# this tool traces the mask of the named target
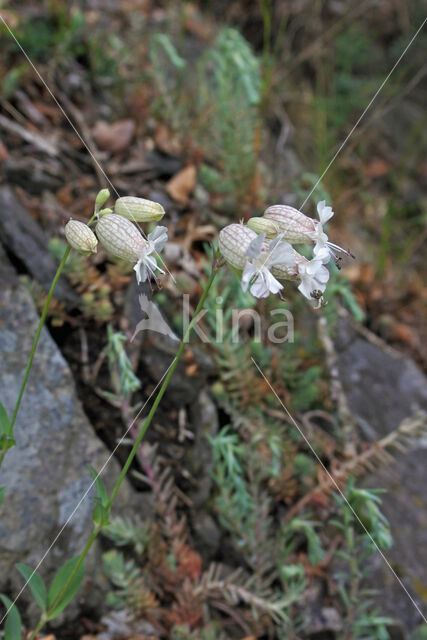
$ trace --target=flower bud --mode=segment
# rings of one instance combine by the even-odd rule
[[[247,226],[258,234],[265,233],[267,238],[274,238],[279,232],[279,225],[272,220],[262,217],[251,217],[247,222]]]
[[[110,194],[109,190],[105,188],[99,191],[96,197],[95,204],[98,209],[102,207],[106,202],[110,196]]]
[[[317,229],[319,223],[315,220],[304,215],[303,213],[292,207],[284,205],[274,205],[267,208],[264,214],[265,218],[272,221],[277,224],[280,232],[284,234],[283,239],[293,244],[308,243],[314,241]]]
[[[130,196],[126,196],[118,199],[115,204],[115,213],[135,222],[158,221],[164,216],[165,212],[163,207],[158,203],[146,199]]]
[[[246,253],[251,243],[258,235],[253,230],[242,224],[233,223],[227,226],[220,231],[218,239],[220,251],[228,264],[239,272],[243,270],[247,261]]]
[[[131,223],[128,219],[116,214],[106,214],[100,218],[96,226],[96,234],[106,252],[115,257],[130,263],[135,264],[139,259],[143,250],[147,248],[148,244],[136,226]]]
[[[98,242],[96,237],[92,230],[84,223],[74,220],[69,220],[65,226],[64,232],[69,245],[82,254],[86,256],[96,252]]]

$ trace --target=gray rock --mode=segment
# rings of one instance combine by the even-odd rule
[[[219,426],[218,412],[215,404],[210,396],[206,391],[202,390],[199,394],[196,402],[191,405],[190,416],[194,432],[194,445],[187,450],[185,458],[187,466],[191,474],[196,480],[197,484],[195,489],[189,492],[189,496],[196,508],[204,505],[208,499],[212,488],[212,474],[214,463],[212,448],[207,437],[213,437],[217,435]]]
[[[28,272],[36,281],[40,283],[47,293],[58,266],[55,260],[47,251],[48,239],[41,228],[30,214],[22,205],[11,188],[3,185],[0,189],[0,242],[8,252],[12,253],[25,267]],[[62,275],[57,284],[54,295],[69,306],[77,306],[78,296]]]
[[[88,492],[91,482],[88,464],[100,470],[109,457],[109,452],[95,435],[78,399],[70,370],[48,331],[43,329],[23,400],[15,426],[16,447],[9,449],[0,472],[0,486],[7,487],[0,515],[0,591],[15,597],[23,584],[23,579],[14,567],[15,562],[23,562],[34,567],[50,549],[38,571],[48,584],[61,564],[82,550],[92,528],[91,517],[93,490]],[[38,321],[33,303],[26,289],[20,285],[16,276],[4,281],[0,294],[0,398],[11,416]],[[100,559],[101,549],[96,542],[87,558],[84,584],[78,596],[64,612],[66,619],[72,619],[82,610],[96,610],[101,612],[108,586],[102,571]],[[138,508],[140,514],[145,515],[147,505],[125,480],[121,487],[113,513],[125,513],[133,508]],[[34,622],[40,613],[29,597],[27,588],[20,598],[19,605],[27,620]],[[119,473],[118,463],[112,458],[102,475],[110,490]],[[11,272],[0,246],[0,273]]]
[[[222,533],[220,528],[212,517],[207,513],[203,514],[197,514],[193,523],[195,541],[206,564],[207,563],[215,558],[220,546]]]
[[[355,330],[347,321],[343,320],[338,324],[335,342],[338,354],[338,362],[342,384],[351,410],[361,431],[362,439],[376,441],[398,427],[402,420],[427,407],[427,380],[411,359],[385,346],[375,339],[369,340]],[[427,513],[426,475],[427,451],[424,442],[419,442],[415,450],[395,456],[395,464],[380,469],[366,478],[362,484],[372,488],[385,488],[382,509],[390,523],[395,545],[385,555],[419,607],[425,612],[427,608]],[[420,615],[378,553],[372,559],[369,584],[379,591],[377,600],[382,612],[399,621],[405,630],[411,630],[422,621]]]

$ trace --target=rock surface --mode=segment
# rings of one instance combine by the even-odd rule
[[[23,584],[23,579],[13,566],[17,562],[23,562],[34,567],[53,544],[38,571],[48,584],[56,570],[68,559],[81,551],[91,530],[92,491],[81,501],[88,492],[91,482],[88,464],[100,470],[111,454],[95,435],[79,402],[70,370],[47,330],[43,329],[15,427],[15,437],[17,446],[8,451],[0,472],[0,486],[7,487],[0,515],[0,591],[15,597]],[[10,416],[17,397],[24,369],[38,321],[38,317],[28,292],[19,282],[0,247],[0,273],[3,284],[0,295],[0,397]],[[100,614],[108,585],[102,571],[100,559],[101,548],[95,544],[87,559],[84,584],[79,595],[65,611],[65,618],[73,620],[78,611],[95,610]],[[143,518],[148,509],[145,499],[133,491],[126,480],[121,488],[113,514],[125,514],[134,508]],[[20,598],[21,610],[32,623],[38,617],[36,605],[25,606],[29,601],[27,589]],[[119,472],[118,464],[113,458],[108,464],[103,474],[107,487],[111,488]]]
[[[425,377],[410,358],[404,356],[374,340],[370,341],[354,329],[347,320],[339,322],[335,338],[341,380],[351,410],[359,427],[363,440],[376,441],[398,427],[402,420],[427,407],[427,382]],[[395,545],[386,554],[393,568],[420,608],[427,613],[427,504],[426,483],[427,443],[420,441],[414,450],[395,456],[396,464],[381,468],[364,480],[363,485],[375,488],[384,488],[387,492],[383,497],[383,510],[390,523]],[[405,630],[411,630],[422,621],[419,613],[378,553],[372,559],[370,585],[379,591],[378,598],[381,611],[393,618],[397,618]]]
[[[47,292],[57,269],[57,263],[47,250],[48,240],[41,228],[20,202],[12,189],[3,185],[0,189],[0,242],[6,251],[10,252],[20,261],[31,276],[42,285],[43,289]],[[75,306],[78,300],[78,296],[65,279],[61,276],[55,291],[55,297],[63,301],[69,306]]]

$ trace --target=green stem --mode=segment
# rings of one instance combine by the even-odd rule
[[[67,247],[53,280],[45,302],[39,322],[33,342],[30,354],[25,371],[12,417],[10,422],[9,431],[9,436],[13,436],[13,429],[21,403],[22,399],[28,379],[34,357],[37,347],[41,332],[45,322],[48,310],[56,285],[70,253],[71,247]],[[2,452],[0,459],[0,467],[6,454],[6,450]]]
[[[217,264],[213,269],[191,320],[181,342],[177,352],[168,371],[147,417],[138,435],[113,489],[106,508],[108,510],[111,506],[122,482],[125,477],[134,458],[138,451],[139,446],[150,424],[185,348],[192,330],[197,321],[199,314],[203,307],[207,296],[218,271],[219,266]],[[48,618],[49,612],[54,610],[58,603],[62,598],[71,582],[76,574],[84,559],[101,530],[101,528],[96,528],[92,533],[85,546],[75,566],[48,612],[41,617],[37,626],[30,636],[29,640],[34,640]]]
[[[46,621],[46,619],[45,614],[43,614],[40,619],[37,625],[31,634],[29,638],[29,640],[35,640],[36,636],[37,638],[38,633],[42,628],[44,625]]]
[[[191,320],[184,335],[177,352],[147,417],[137,437],[130,453],[123,467],[119,477],[113,489],[107,506],[110,507],[127,472],[138,450],[140,444],[160,403],[187,343],[191,332],[197,320],[198,316],[204,305],[205,301],[217,272],[216,268],[214,268],[204,290]]]
[[[61,590],[51,605],[48,611],[43,613],[37,625],[31,634],[28,640],[34,640],[41,629],[49,619],[49,613],[54,611],[61,600],[67,589],[84,560],[98,534],[101,529],[95,529],[92,533],[79,557],[78,561],[75,566],[72,572],[64,584]]]

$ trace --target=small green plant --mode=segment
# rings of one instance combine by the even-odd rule
[[[124,85],[119,68],[127,54],[123,43],[117,36],[97,30],[87,24],[85,14],[76,8],[69,8],[65,3],[50,3],[46,14],[41,17],[22,18],[14,31],[15,37],[33,62],[51,65],[53,60],[58,71],[67,68],[77,59],[81,64],[81,69],[87,68],[91,83],[101,88],[106,85],[117,87]],[[14,56],[21,53],[20,48],[12,37],[3,23],[0,27],[0,41],[4,47],[11,68],[2,79],[2,88],[7,97],[11,96],[19,86],[22,79],[30,68],[29,63],[13,65]]]
[[[255,146],[255,133],[261,101],[261,73],[259,60],[239,32],[231,28],[223,28],[214,42],[200,58],[194,85],[191,81],[188,63],[180,54],[169,36],[165,34],[158,34],[153,37],[150,48],[151,76],[158,94],[152,106],[155,112],[177,135],[182,131],[204,150],[207,159],[200,169],[199,178],[209,191],[231,196],[235,204],[248,198],[255,177],[257,156]],[[190,92],[192,99],[187,98]]]
[[[341,640],[356,640],[368,637],[374,640],[388,640],[387,624],[392,624],[392,620],[379,614],[372,606],[372,598],[373,592],[363,586],[363,581],[369,571],[367,560],[376,550],[376,545],[383,550],[389,549],[392,544],[392,540],[387,520],[380,510],[379,490],[357,489],[354,484],[354,478],[350,477],[345,494],[346,500],[340,495],[334,495],[338,505],[340,520],[334,519],[332,524],[341,531],[344,537],[344,547],[335,554],[344,561],[344,568],[337,576],[339,591],[345,612],[344,627]]]

